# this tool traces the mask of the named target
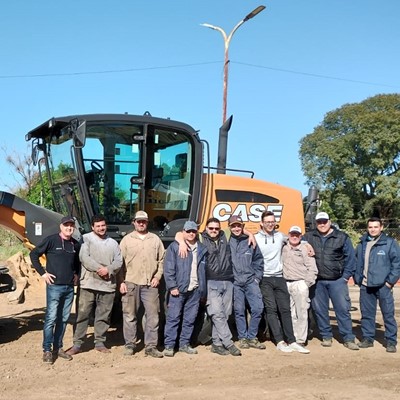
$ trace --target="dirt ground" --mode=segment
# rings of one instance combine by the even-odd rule
[[[272,343],[267,341],[267,350],[244,349],[242,357],[222,356],[211,353],[207,346],[199,345],[199,355],[176,354],[174,358],[153,359],[145,356],[143,350],[129,358],[123,356],[123,341],[121,327],[119,323],[110,329],[108,343],[111,347],[111,354],[103,354],[93,350],[91,327],[89,331],[87,351],[75,356],[72,361],[58,360],[52,365],[43,364],[41,347],[45,300],[45,290],[43,282],[31,277],[29,287],[25,292],[25,303],[13,305],[7,304],[6,294],[0,295],[0,400],[21,399],[67,399],[80,398],[90,400],[127,399],[247,399],[318,399],[322,400],[345,399],[400,399],[400,353],[392,354],[386,353],[383,343],[383,328],[379,319],[377,340],[373,348],[354,351],[347,350],[338,340],[336,321],[332,319],[336,340],[331,348],[321,348],[319,338],[313,338],[307,347],[312,351],[309,355],[294,353],[285,354],[277,351]],[[352,314],[356,334],[360,338],[359,319],[358,289],[350,286],[352,304],[355,309]],[[72,344],[72,325],[69,323],[65,337],[65,349]],[[400,287],[395,287],[397,310],[400,311]]]

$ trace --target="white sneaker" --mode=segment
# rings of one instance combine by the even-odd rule
[[[277,345],[276,347],[277,349],[278,350],[286,353],[293,352],[293,349],[288,346],[284,341],[280,341]]]
[[[292,343],[287,346],[294,351],[304,354],[309,354],[310,352],[311,351],[301,345],[295,342]]]

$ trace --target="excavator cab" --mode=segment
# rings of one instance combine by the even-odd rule
[[[33,140],[32,159],[38,164],[42,182],[47,181],[51,189],[54,209],[61,215],[69,214],[75,216],[83,232],[90,231],[90,220],[93,215],[100,213],[104,215],[108,223],[109,233],[120,239],[131,227],[131,221],[136,211],[145,209],[149,216],[149,229],[173,238],[176,231],[182,228],[184,221],[188,219],[197,219],[199,206],[202,174],[202,145],[195,131],[188,125],[169,120],[154,118],[149,115],[139,116],[125,115],[104,115],[94,114],[57,118],[53,118],[27,134],[26,139]],[[175,228],[170,230],[171,222]]]

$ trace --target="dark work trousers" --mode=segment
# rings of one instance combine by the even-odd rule
[[[286,281],[283,277],[263,277],[260,286],[265,308],[266,308],[267,320],[270,330],[277,344],[278,343],[285,339],[288,344],[290,344],[296,341],[293,330],[290,305],[290,296],[288,292]]]

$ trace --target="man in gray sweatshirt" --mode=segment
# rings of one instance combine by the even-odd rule
[[[116,286],[116,275],[122,265],[122,257],[118,243],[107,235],[107,226],[104,216],[100,215],[94,215],[91,222],[92,232],[83,236],[83,243],[79,254],[82,265],[80,280],[80,289],[78,299],[77,319],[74,328],[73,346],[66,353],[72,356],[81,352],[81,346],[83,342],[87,331],[92,310],[95,308],[94,328],[94,341],[96,350],[103,353],[109,353],[110,351],[105,345],[106,337],[106,333],[110,325],[110,318],[115,296]]]

